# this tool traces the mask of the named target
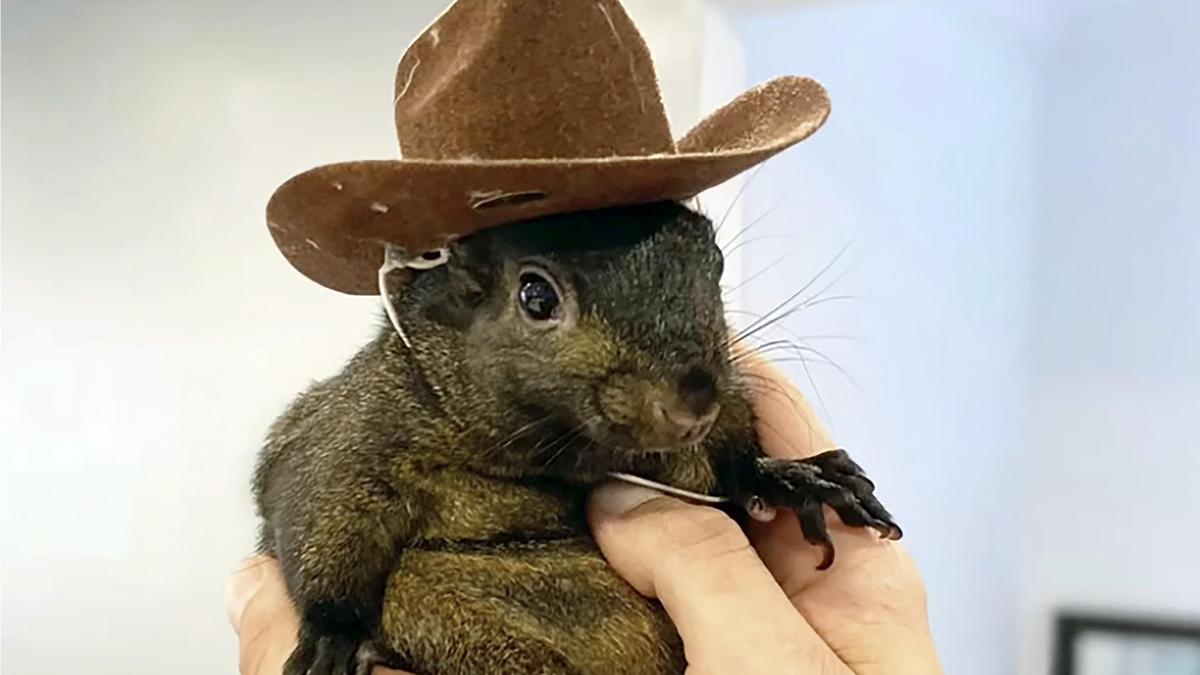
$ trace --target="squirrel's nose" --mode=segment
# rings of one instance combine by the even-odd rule
[[[697,416],[704,416],[708,414],[716,401],[717,397],[716,379],[709,371],[696,367],[689,370],[680,380],[678,384],[679,394],[684,404]]]
[[[672,444],[689,445],[696,443],[703,439],[711,429],[717,417],[719,409],[716,405],[710,405],[708,410],[704,415],[700,416],[683,407],[669,407],[656,402],[653,407],[653,418],[654,426],[662,440]]]

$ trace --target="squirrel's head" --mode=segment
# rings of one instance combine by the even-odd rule
[[[484,231],[454,245],[447,265],[419,275],[409,292],[423,319],[460,335],[461,355],[454,376],[487,401],[469,401],[482,417],[494,417],[497,409],[512,413],[510,426],[520,423],[538,455],[524,458],[551,464],[605,465],[618,469],[628,457],[692,446],[704,438],[716,419],[731,372],[720,281],[724,262],[710,220],[674,202],[570,214],[528,221]]]

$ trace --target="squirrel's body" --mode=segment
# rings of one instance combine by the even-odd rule
[[[797,509],[809,540],[826,545],[823,522],[812,516],[827,502],[850,524],[894,528],[845,453],[803,462],[762,459],[746,384],[730,356],[719,285],[721,262],[710,221],[676,204],[660,204],[523,222],[470,237],[454,247],[449,265],[410,276],[395,304],[412,349],[389,326],[338,374],[302,395],[272,429],[256,475],[255,492],[264,521],[263,548],[279,558],[304,624],[287,674],[348,674],[380,660],[424,675],[556,673],[681,673],[685,667],[680,640],[659,605],[639,595],[610,570],[588,535],[583,506],[588,490],[616,470],[699,492],[718,492],[743,505],[753,497]]]
[[[277,424],[263,459],[258,488],[267,523],[289,520],[270,507],[289,499],[272,490],[293,490],[293,498],[316,498],[316,489],[332,497],[342,491],[341,505],[370,505],[371,515],[394,512],[394,519],[361,523],[369,527],[345,530],[347,514],[336,514],[337,503],[320,504],[308,534],[313,555],[320,556],[323,543],[375,533],[389,540],[402,530],[405,543],[396,550],[374,640],[379,647],[398,656],[400,663],[418,673],[663,673],[682,672],[682,652],[673,628],[656,604],[640,596],[610,569],[587,534],[583,511],[585,487],[546,480],[519,481],[475,467],[455,450],[481,447],[482,439],[449,423],[414,391],[399,340],[383,332],[341,374],[310,389]],[[264,548],[278,556],[274,531],[264,528]],[[612,662],[614,648],[622,654],[623,664]],[[426,448],[445,448],[444,453],[421,452]]]

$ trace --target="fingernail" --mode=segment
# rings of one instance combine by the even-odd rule
[[[592,496],[592,504],[594,508],[607,515],[620,516],[625,514],[653,499],[663,497],[665,495],[650,488],[622,483],[608,483],[595,490]]]
[[[228,618],[236,631],[240,626],[242,617],[247,606],[262,586],[266,576],[265,561],[259,558],[253,558],[246,561],[233,573],[227,584],[225,596]]]
[[[749,516],[754,520],[759,522],[768,523],[774,520],[777,515],[777,511],[774,507],[768,506],[762,498],[756,496],[751,499],[745,507]]]

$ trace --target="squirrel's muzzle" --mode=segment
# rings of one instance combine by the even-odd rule
[[[707,370],[693,367],[678,378],[664,379],[625,374],[611,379],[601,393],[601,407],[610,422],[627,430],[641,448],[659,450],[689,446],[701,442],[713,427],[720,410],[716,380]]]
[[[702,440],[711,429],[717,417],[719,407],[713,404],[704,415],[698,416],[689,409],[665,405],[661,402],[653,404],[650,415],[651,419],[651,435],[658,441],[647,444],[662,447],[678,447],[694,445]]]

